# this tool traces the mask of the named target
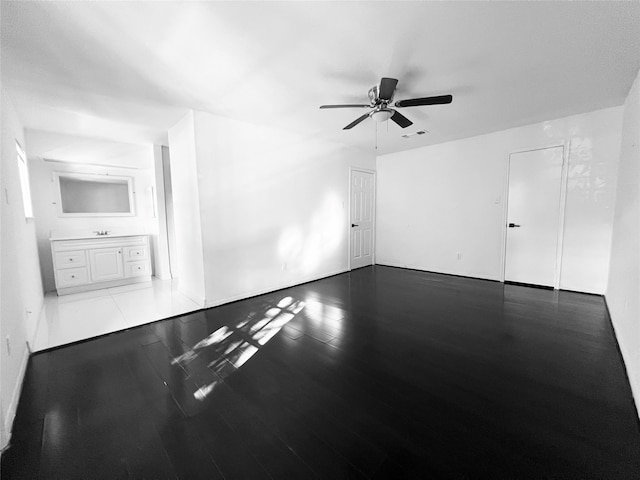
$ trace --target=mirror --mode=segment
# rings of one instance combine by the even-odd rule
[[[56,173],[59,196],[59,216],[134,216],[133,177],[66,173]]]

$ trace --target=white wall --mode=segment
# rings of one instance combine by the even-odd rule
[[[176,252],[176,248],[173,199],[172,183],[171,178],[171,168],[169,147],[163,145],[161,150],[162,158],[163,176],[165,216],[167,236],[167,244],[169,260],[169,273],[172,278],[178,278],[173,263],[177,257]]]
[[[47,162],[41,158],[29,158],[36,230],[44,291],[55,291],[55,283],[49,238],[52,232],[83,233],[99,230],[107,230],[117,233],[142,233],[151,235],[151,244],[155,245],[158,232],[158,222],[154,215],[153,191],[151,187],[155,188],[153,146],[149,145],[142,153],[136,153],[136,159],[131,159],[128,154],[109,159],[114,166],[97,166],[78,163]],[[103,174],[133,177],[135,194],[135,216],[127,217],[60,217],[58,210],[58,188],[54,179],[54,172],[63,172]],[[122,168],[118,166],[132,164],[145,164],[147,168]],[[144,160],[139,159],[140,154],[144,156]]]
[[[1,263],[0,280],[1,284],[0,349],[0,408],[2,415],[0,426],[0,448],[4,448],[8,441],[28,356],[27,342],[32,341],[43,302],[43,294],[40,277],[34,221],[25,221],[16,153],[15,141],[18,140],[24,148],[28,149],[24,142],[24,134],[9,96],[1,89],[1,193],[1,229]],[[11,346],[10,353],[6,343],[8,337]]]
[[[631,386],[640,416],[640,72],[628,95],[624,107],[621,148],[613,230],[609,283],[606,293],[606,298],[621,352],[624,358]]]
[[[199,191],[199,175],[196,154],[196,146],[194,120],[194,112],[190,112],[168,132],[171,162],[171,174],[175,243],[176,255],[171,260],[173,269],[177,274],[179,291],[198,303],[204,306],[206,296],[204,274],[203,240],[201,226]]]
[[[215,305],[300,283],[344,271],[348,268],[348,178],[350,165],[374,169],[373,151],[356,150],[319,138],[303,137],[295,133],[258,125],[249,124],[200,112],[193,114],[195,133],[199,199],[202,230],[207,305]],[[181,165],[170,138],[172,172]]]
[[[568,175],[560,288],[595,293],[604,293],[607,282],[622,108],[616,107],[417,149],[377,157],[378,186],[376,263],[496,280],[502,279],[505,226],[505,201],[508,155],[515,151],[563,144],[568,155]]]
[[[167,222],[165,204],[165,192],[163,160],[163,146],[159,145],[153,145],[155,185],[155,200],[157,223],[157,234],[151,237],[152,242],[154,265],[154,273],[157,278],[164,279],[171,279],[169,260],[169,243],[167,232]]]

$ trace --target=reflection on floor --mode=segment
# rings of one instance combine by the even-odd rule
[[[437,479],[441,478],[532,479],[637,479],[640,468],[640,435],[637,414],[602,297],[375,266],[147,325],[31,356],[8,449],[2,456],[2,479],[267,479]],[[85,316],[102,315],[97,307]]]
[[[141,283],[68,295],[58,296],[53,292],[46,295],[44,304],[45,314],[40,321],[32,349],[34,352],[130,328],[154,321],[194,311],[203,307],[177,291],[177,282],[170,280],[161,280],[153,278],[152,282]]]
[[[194,393],[194,399],[203,400],[219,385],[252,357],[290,321],[304,309],[305,302],[285,296],[276,304],[267,303],[239,320],[235,325],[222,326],[171,361],[172,365],[179,364],[185,371],[190,372],[189,365],[195,360],[200,357],[204,358],[207,364],[207,368],[211,370],[211,380],[197,389]]]

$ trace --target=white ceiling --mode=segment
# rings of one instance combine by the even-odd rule
[[[70,135],[47,131],[27,129],[25,133],[25,140],[28,147],[28,156],[31,158],[35,157],[50,160],[57,160],[65,162],[98,165],[125,166],[138,169],[153,168],[154,164],[153,151],[149,144],[133,144],[82,136]]]
[[[162,141],[167,131],[190,107],[255,123],[266,123],[311,137],[326,138],[373,149],[377,124],[370,119],[348,132],[340,129],[364,112],[360,110],[318,110],[321,103],[366,102],[367,89],[383,76],[399,78],[396,99],[451,93],[455,97],[452,105],[406,108],[401,111],[415,123],[404,131],[390,121],[377,127],[379,154],[475,135],[615,105],[621,105],[640,67],[640,2],[87,2],[15,2],[2,0],[2,79],[26,128],[136,143]],[[406,140],[401,135],[425,128],[431,133]]]

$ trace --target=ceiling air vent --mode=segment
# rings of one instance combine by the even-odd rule
[[[402,135],[403,138],[411,138],[412,136],[419,135],[423,135],[427,133],[430,133],[426,130],[422,130],[415,132],[416,133]]]

